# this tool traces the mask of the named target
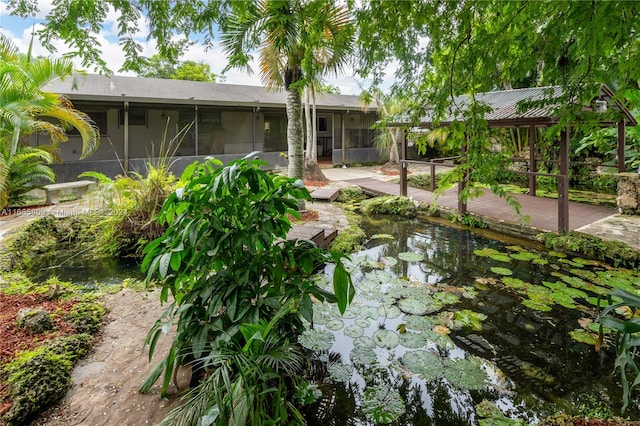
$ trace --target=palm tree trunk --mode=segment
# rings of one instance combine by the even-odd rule
[[[312,156],[313,141],[314,139],[312,121],[311,115],[310,98],[309,93],[311,89],[307,86],[305,89],[305,100],[304,111],[306,131],[306,145],[305,160],[305,164],[311,160]]]
[[[399,154],[398,143],[400,136],[401,129],[397,128],[390,129],[391,133],[391,137],[392,143],[389,152],[389,163],[395,165],[399,165]]]
[[[287,100],[286,107],[288,124],[287,129],[288,155],[288,176],[292,178],[298,178],[302,179],[304,171],[303,166],[303,152],[304,140],[303,135],[301,97],[296,88],[289,88],[287,91]]]

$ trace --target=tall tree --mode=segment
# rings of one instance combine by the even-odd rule
[[[82,157],[89,155],[99,145],[99,132],[87,115],[75,109],[68,99],[61,95],[43,91],[42,88],[48,83],[56,79],[73,78],[73,63],[68,59],[33,58],[30,49],[27,54],[20,53],[14,44],[5,35],[0,35],[0,208],[11,198],[10,192],[12,175],[14,189],[18,178],[15,174],[19,170],[25,171],[27,167],[38,169],[38,173],[44,177],[53,178],[53,173],[41,173],[43,169],[39,164],[50,163],[59,143],[67,140],[66,130],[73,127],[78,130],[82,139]],[[36,132],[47,133],[51,141],[51,145],[38,147],[37,151],[20,149],[24,138]]]
[[[403,130],[398,127],[388,127],[384,124],[395,119],[407,109],[408,102],[399,95],[392,96],[384,94],[380,89],[376,88],[370,91],[366,91],[361,94],[361,100],[366,107],[374,103],[382,121],[375,126],[380,129],[375,142],[379,149],[384,149],[388,150],[389,156],[389,161],[383,166],[386,168],[393,168],[398,169],[400,165],[399,149],[398,146],[401,142],[403,135]]]
[[[317,64],[322,64],[321,70],[339,71],[346,63],[354,30],[347,7],[335,4],[333,0],[262,0],[254,2],[220,0],[177,2],[150,0],[127,2],[116,0],[94,0],[88,8],[84,2],[61,1],[55,1],[52,11],[47,15],[44,28],[38,32],[46,47],[53,49],[52,39],[61,39],[74,48],[69,54],[82,57],[84,66],[95,66],[104,71],[107,65],[101,57],[101,47],[97,35],[108,12],[116,10],[120,42],[125,54],[125,60],[122,70],[140,71],[143,61],[140,55],[142,48],[136,40],[140,18],[146,17],[150,31],[149,37],[157,42],[160,55],[175,60],[184,46],[193,41],[188,38],[195,33],[201,35],[201,42],[207,47],[212,47],[218,23],[225,34],[223,42],[230,55],[231,66],[247,66],[254,50],[258,49],[261,65],[260,71],[266,84],[288,90],[287,103],[289,154],[289,175],[303,177],[303,138],[300,95],[307,73],[318,74]],[[38,11],[37,1],[33,0],[11,0],[9,6],[11,13],[21,17],[34,16]]]
[[[195,81],[212,82],[216,82],[216,75],[211,70],[209,65],[203,62],[189,61],[184,61],[178,66],[170,77],[171,79]]]
[[[144,77],[183,80],[212,82],[216,82],[216,75],[211,70],[210,65],[203,62],[189,61],[175,61],[167,58],[159,54],[155,54],[144,61],[137,76]]]
[[[266,0],[259,2],[245,2],[243,7],[237,7],[224,23],[222,43],[230,57],[230,66],[246,67],[251,59],[250,52],[258,49],[260,60],[260,71],[263,82],[267,87],[284,88],[287,92],[287,107],[288,173],[289,177],[302,178],[304,173],[303,150],[304,144],[302,118],[301,91],[317,75],[326,70],[338,71],[347,63],[345,52],[353,35],[349,12],[345,7],[336,5],[331,0],[312,0],[308,1],[294,0]]]
[[[145,59],[137,74],[139,77],[154,78],[170,79],[175,72],[177,64],[176,61],[171,60],[159,54],[155,54],[150,57]]]
[[[640,10],[635,2],[617,1],[580,2],[547,0],[531,2],[524,0],[506,2],[469,0],[437,2],[374,1],[364,3],[356,15],[359,25],[360,71],[379,81],[388,62],[397,61],[397,89],[401,89],[416,101],[410,110],[415,118],[424,114],[427,104],[436,122],[457,106],[452,103],[454,95],[468,94],[472,100],[463,122],[455,123],[448,135],[460,148],[469,141],[467,162],[462,166],[470,173],[470,181],[496,184],[495,171],[505,165],[500,153],[491,153],[486,123],[482,118],[486,109],[473,100],[476,93],[493,90],[507,83],[529,82],[538,85],[562,85],[565,90],[561,105],[556,112],[561,119],[559,127],[569,123],[592,127],[596,122],[596,117],[585,115],[581,108],[597,95],[601,83],[613,83],[621,98],[627,89],[638,87],[640,80]],[[451,172],[460,175],[463,170],[459,168]]]

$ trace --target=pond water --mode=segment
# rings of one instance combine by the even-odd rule
[[[315,304],[314,327],[300,338],[303,345],[313,350],[311,380],[318,384],[323,396],[314,404],[304,408],[309,425],[369,425],[387,423],[397,425],[455,425],[532,424],[557,411],[580,415],[620,414],[621,389],[612,373],[615,352],[611,346],[596,353],[593,344],[598,329],[591,322],[597,315],[597,297],[617,288],[636,291],[640,284],[640,276],[586,260],[546,251],[541,245],[480,231],[472,232],[425,220],[377,220],[364,222],[370,239],[366,248],[353,255],[349,265],[356,288],[356,298],[343,317],[333,305]],[[92,288],[96,283],[119,283],[128,277],[141,278],[138,266],[110,260],[89,262],[63,251],[34,268],[40,278],[52,275]],[[637,402],[625,411],[625,417],[640,419]],[[523,423],[503,423],[508,418]]]
[[[580,258],[568,258],[524,241],[501,241],[476,233],[424,221],[378,220],[366,224],[371,239],[366,249],[352,256],[351,268],[356,286],[356,298],[343,317],[330,305],[316,304],[313,330],[308,331],[301,343],[314,350],[314,376],[324,394],[306,415],[312,425],[363,425],[383,423],[414,425],[474,425],[480,421],[479,413],[488,418],[484,424],[499,424],[505,417],[522,420],[522,424],[532,424],[557,411],[578,415],[619,414],[621,391],[612,373],[615,352],[611,347],[596,353],[593,344],[597,329],[591,322],[597,315],[597,296],[617,288],[631,289],[640,283],[640,277],[628,271],[621,271]],[[636,404],[625,412],[625,416],[639,418]],[[492,414],[483,413],[482,407],[500,408]]]

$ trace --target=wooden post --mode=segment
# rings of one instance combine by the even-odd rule
[[[462,179],[458,183],[458,215],[462,216],[467,213],[467,205],[465,201],[461,198],[461,194],[465,189],[468,173],[465,169]],[[467,144],[461,148],[461,159],[463,163],[466,162],[466,155],[468,147],[468,134],[467,137]]]
[[[407,176],[408,172],[407,169],[408,163],[404,160],[407,160],[407,142],[406,131],[402,130],[401,147],[401,158],[400,165],[401,163],[400,178],[400,196],[407,196]]]
[[[622,173],[626,171],[625,162],[626,138],[626,125],[624,117],[623,117],[618,124],[617,141],[618,172]]]
[[[535,155],[536,131],[536,127],[532,124],[529,128],[529,187],[529,195],[536,197],[536,181],[537,165]]]
[[[431,163],[430,166],[430,191],[433,192],[434,192],[436,187],[435,176],[435,167],[436,167],[434,163]]]
[[[129,171],[129,102],[125,101],[124,104],[124,142],[123,164],[125,175],[127,175]]]
[[[557,184],[558,186],[558,233],[567,233],[569,230],[569,213],[568,184],[569,142],[569,137],[570,131],[568,127],[561,132],[560,147],[560,167]]]

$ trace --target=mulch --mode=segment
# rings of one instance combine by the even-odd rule
[[[8,295],[0,292],[0,332],[2,337],[0,341],[0,367],[11,360],[17,353],[21,351],[34,349],[47,339],[72,334],[75,329],[64,321],[65,314],[69,312],[75,303],[71,301],[55,301],[47,300],[45,295],[35,294],[22,294]],[[33,335],[27,331],[18,327],[15,320],[17,312],[23,308],[35,308],[42,307],[50,313],[55,313],[54,322],[55,326],[54,331],[37,335]],[[0,380],[0,416],[10,408],[11,403],[7,398],[7,387],[3,380]]]

